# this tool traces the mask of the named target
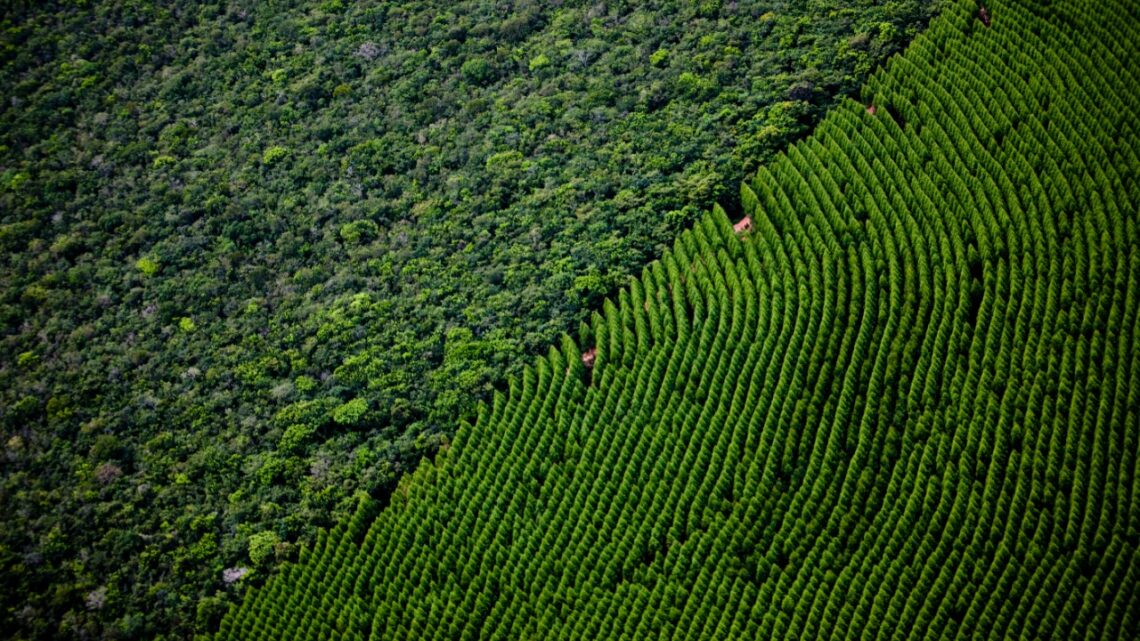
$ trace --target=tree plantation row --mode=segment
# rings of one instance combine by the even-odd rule
[[[1140,164],[1138,131],[1140,16],[1128,2],[988,2],[983,21],[976,1],[956,2],[865,87],[862,102],[848,101],[741,189],[747,219],[738,233],[720,208],[701,219],[589,321],[510,383],[437,457],[403,482],[386,507],[369,502],[223,618],[218,639],[1140,639],[1140,365],[1135,342],[1140,326]]]

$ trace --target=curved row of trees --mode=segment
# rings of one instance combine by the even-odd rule
[[[865,104],[849,102],[741,190],[753,229],[739,238],[722,210],[703,218],[586,325],[513,381],[439,457],[408,479],[374,520],[372,503],[224,618],[219,639],[812,639],[1137,638],[1140,634],[1140,396],[1140,363],[1134,341],[1140,326],[1140,163],[1137,158],[1140,70],[1125,62],[1140,52],[1140,18],[1126,2],[1051,4],[1011,0],[988,3],[989,26],[978,19],[976,2],[958,2],[865,89]],[[597,350],[591,370],[580,359],[587,347]]]

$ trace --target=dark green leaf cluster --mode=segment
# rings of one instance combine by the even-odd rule
[[[371,501],[224,618],[218,639],[1140,639],[1140,220],[1140,65],[1140,16],[1127,1],[1044,3],[1033,0],[988,1],[988,27],[973,0],[960,0],[864,88],[865,105],[849,100],[742,189],[752,229],[739,235],[718,207],[593,316],[577,344],[569,338],[525,370],[435,459],[404,480],[381,513]]]

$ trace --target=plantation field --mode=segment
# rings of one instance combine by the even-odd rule
[[[993,1],[984,24],[972,0],[956,2],[864,89],[862,102],[848,101],[741,190],[752,229],[739,236],[720,209],[703,218],[579,331],[517,377],[435,459],[402,484],[386,507],[369,502],[225,617],[218,639],[1140,639],[1140,365],[1135,342],[1140,325],[1139,153],[1140,9],[1128,2]],[[580,356],[596,348],[592,369]]]

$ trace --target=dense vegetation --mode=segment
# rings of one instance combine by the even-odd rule
[[[934,3],[915,0],[836,2],[359,2],[115,0],[5,3],[0,41],[0,491],[0,630],[20,638],[189,636],[214,624],[234,590],[224,580],[255,580],[317,530],[351,513],[359,490],[381,496],[399,474],[447,439],[458,417],[634,273],[719,197],[732,206],[739,180],[795,137],[926,22]]]
[[[222,639],[1140,639],[1140,355],[1140,127],[1140,12],[1129,2],[994,0],[983,23],[974,0],[959,0],[865,89],[863,104],[848,101],[742,189],[753,230],[739,238],[721,210],[702,219],[586,326],[520,375],[430,464],[405,480],[384,510],[371,501],[243,602],[222,624]],[[579,356],[596,348],[592,370]]]

